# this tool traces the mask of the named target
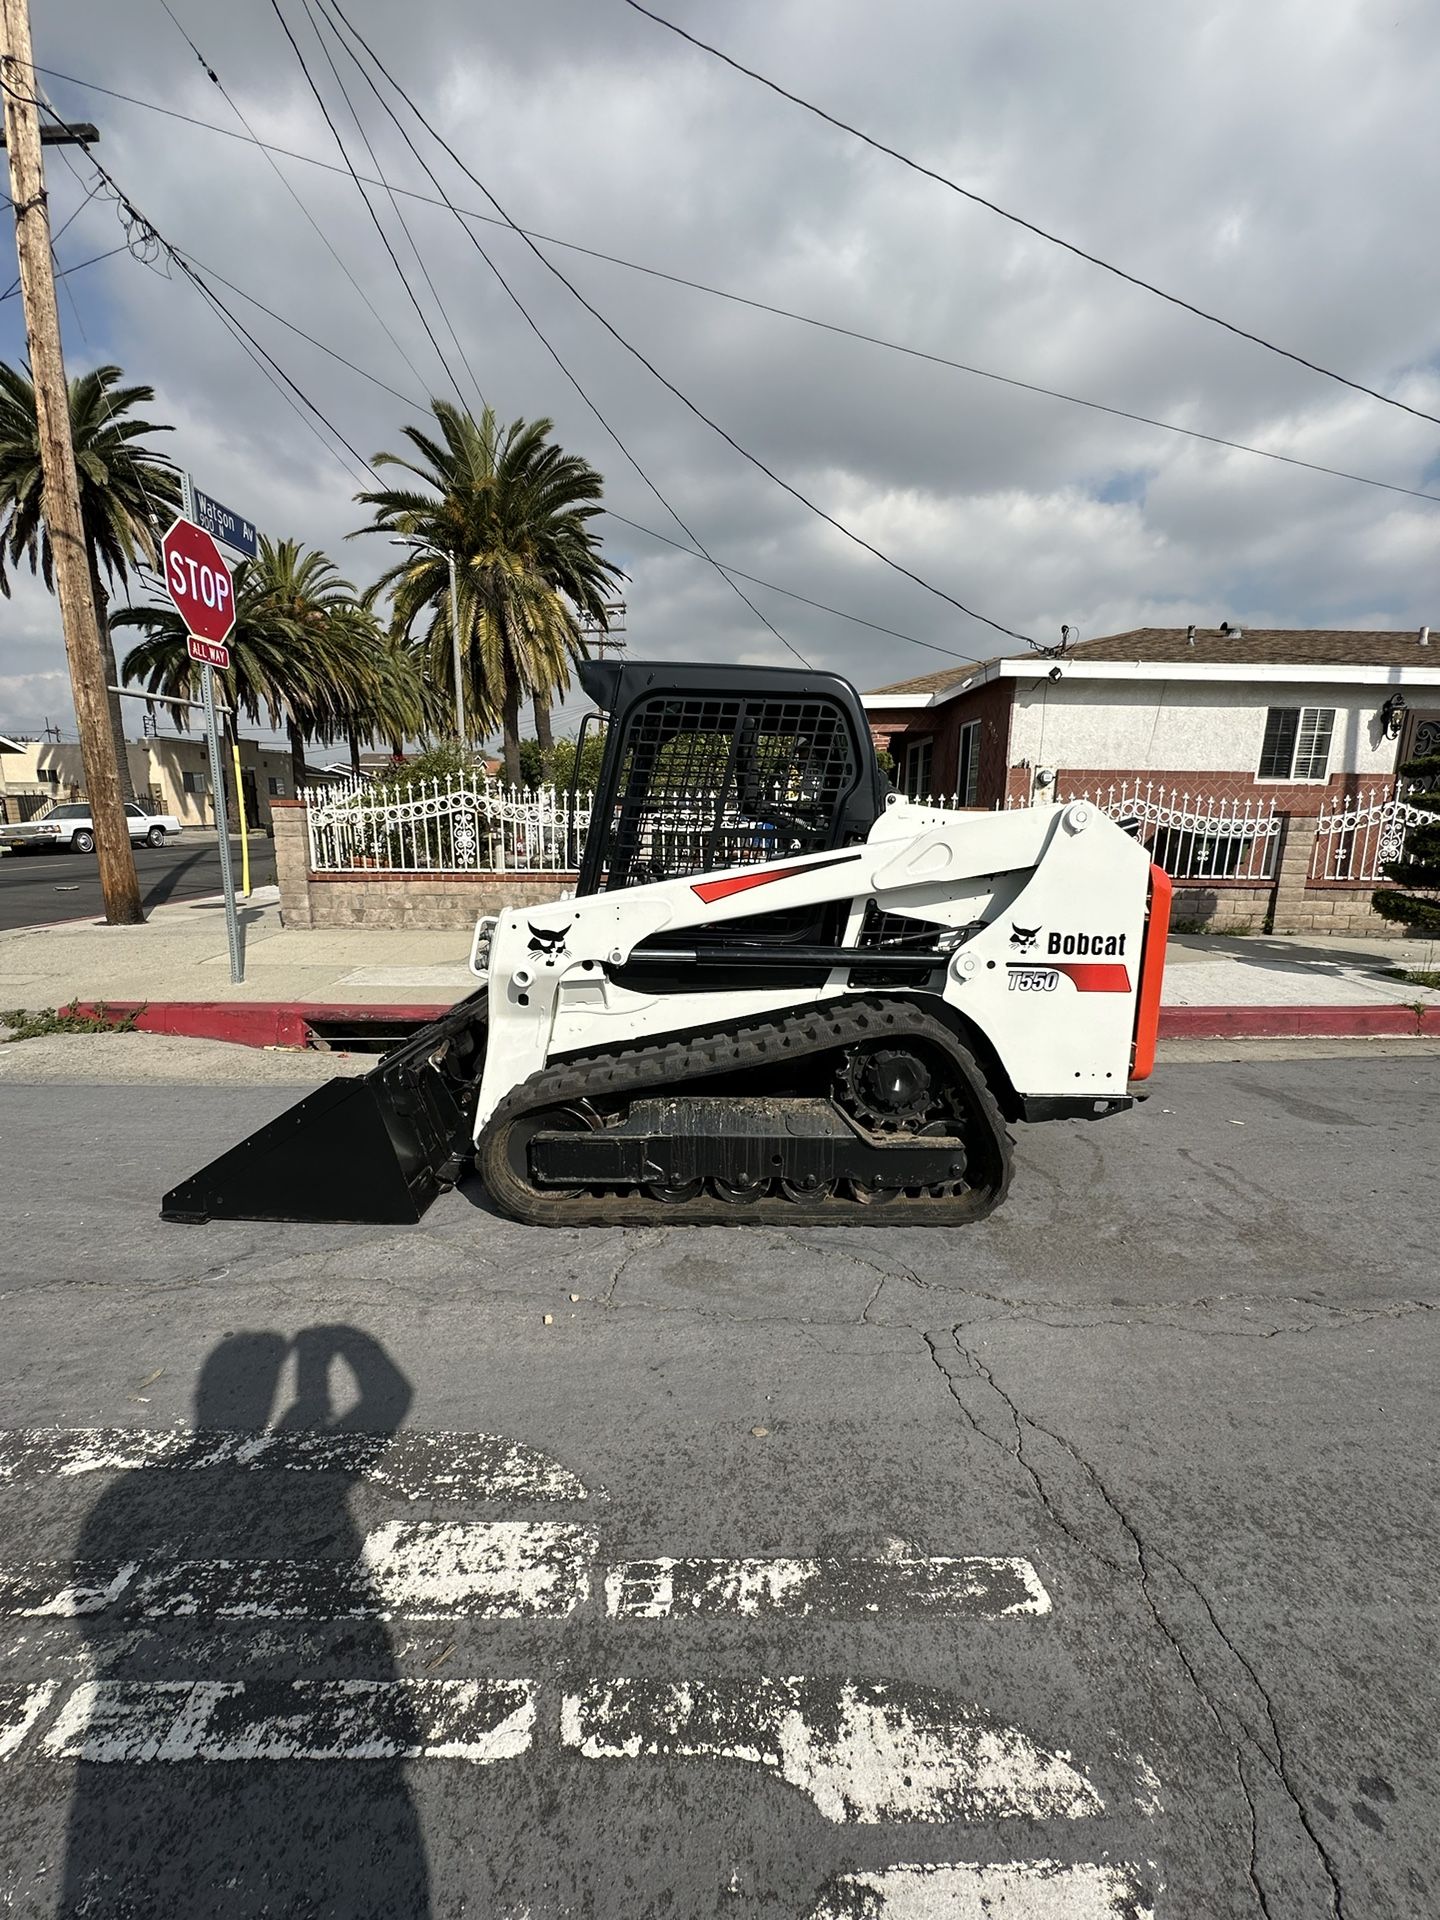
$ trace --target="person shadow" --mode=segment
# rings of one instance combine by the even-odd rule
[[[407,1732],[404,1705],[384,1715],[392,1757],[329,1759],[77,1758],[58,1915],[75,1920],[257,1920],[260,1915],[296,1920],[426,1920],[432,1911],[427,1857],[402,1758]],[[196,1385],[192,1441],[177,1459],[121,1474],[101,1494],[83,1523],[74,1556],[77,1582],[101,1568],[138,1563],[131,1587],[174,1561],[315,1561],[331,1574],[357,1564],[363,1539],[349,1508],[367,1447],[340,1445],[317,1471],[313,1447],[305,1447],[306,1470],[286,1470],[284,1443],[272,1447],[273,1464],[237,1461],[234,1435],[390,1435],[400,1427],[413,1398],[410,1384],[379,1342],[353,1326],[320,1325],[289,1338],[269,1330],[229,1333],[209,1354]],[[111,1702],[134,1714],[136,1700],[168,1697],[135,1691],[135,1683],[240,1681],[244,1690],[221,1701],[228,1733],[242,1735],[267,1716],[295,1713],[295,1680],[395,1681],[397,1668],[385,1623],[373,1617],[295,1619],[206,1617],[205,1608],[156,1619],[122,1594],[118,1603],[82,1617],[92,1678],[100,1685],[89,1726],[102,1732]],[[288,1361],[293,1361],[294,1397],[278,1420],[272,1414]],[[336,1398],[347,1371],[356,1397],[341,1411]],[[363,1571],[338,1591],[367,1595]],[[334,1579],[317,1582],[317,1592],[336,1592]]]

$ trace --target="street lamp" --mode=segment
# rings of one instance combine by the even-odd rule
[[[463,747],[465,737],[464,695],[461,660],[461,650],[456,563],[455,555],[420,536],[412,534],[399,539],[393,539],[391,544],[406,546],[445,560],[448,567],[453,659],[455,712],[457,743]]]

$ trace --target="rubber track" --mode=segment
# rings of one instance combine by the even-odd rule
[[[851,998],[749,1024],[739,1029],[564,1059],[529,1076],[499,1104],[477,1143],[476,1166],[488,1193],[502,1211],[525,1222],[545,1226],[656,1224],[960,1225],[986,1217],[1006,1197],[1012,1173],[1012,1141],[976,1062],[947,1026],[907,1000]],[[816,1202],[794,1201],[776,1192],[743,1204],[728,1204],[704,1190],[691,1201],[669,1203],[637,1191],[569,1196],[548,1194],[517,1178],[508,1162],[507,1139],[510,1126],[534,1110],[577,1102],[635,1098],[649,1093],[682,1094],[697,1081],[881,1038],[921,1039],[946,1053],[964,1084],[977,1122],[989,1131],[989,1142],[966,1141],[970,1164],[989,1159],[998,1163],[998,1178],[945,1197],[900,1195],[889,1201],[865,1204],[841,1192]]]

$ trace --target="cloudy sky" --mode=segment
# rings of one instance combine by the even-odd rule
[[[970,187],[1173,292],[1411,405],[1440,413],[1439,13],[1426,0],[1133,4],[1006,0],[960,7],[943,0],[656,0],[662,11],[793,89]],[[1440,428],[1309,373],[1112,277],[864,148],[612,0],[344,0],[349,19],[511,217],[547,235],[988,371],[1408,488],[1440,492]],[[1440,504],[1280,465],[825,332],[571,250],[545,254],[683,392],[777,474],[933,586],[1048,644],[1066,621],[1088,638],[1138,624],[1440,625]],[[349,176],[259,150],[243,133],[337,167],[336,144],[269,1],[170,0],[175,15],[225,86],[210,82],[160,0],[50,0],[35,9],[36,58],[58,110],[100,124],[104,164],[165,237],[374,378],[355,373],[222,287],[236,314],[361,456],[389,448],[448,378]],[[987,628],[853,545],[740,457],[628,355],[512,232],[472,227],[550,344],[669,504],[719,560],[893,634],[741,582],[793,649],[868,686],[1009,649]],[[60,306],[70,369],[110,359],[154,386],[168,446],[206,488],[271,532],[326,546],[358,583],[375,576],[390,550],[344,536],[361,522],[354,459],[295,413],[182,279],[123,252],[68,277]],[[448,209],[402,198],[409,228],[482,393],[505,417],[551,415],[560,439],[602,470],[615,512],[676,541],[687,537],[571,385]],[[708,564],[607,519],[606,551],[625,568],[631,653],[766,662],[792,657]],[[71,720],[57,610],[27,579],[0,608],[0,731]],[[390,185],[439,196],[355,69],[328,34],[325,41]],[[373,172],[303,0],[279,0],[359,170]],[[57,242],[62,266],[85,261],[122,240],[114,204],[94,199]],[[387,198],[375,206],[470,404],[475,392]],[[411,134],[458,207],[494,214],[481,189],[411,120]],[[93,176],[48,155],[55,226],[80,207]],[[0,304],[0,357],[20,359],[24,332],[15,298]],[[213,124],[214,132],[87,90],[86,80]]]

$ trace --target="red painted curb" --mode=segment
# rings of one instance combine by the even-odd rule
[[[133,1014],[137,1031],[216,1039],[247,1046],[306,1048],[313,1041],[310,1019],[332,1021],[410,1021],[421,1025],[448,1010],[448,1004],[316,1004],[285,1002],[159,1002],[105,1001],[78,1003],[79,1014],[113,1019],[116,1023]]]
[[[1440,1004],[1427,1004],[1417,1013],[1415,1007],[1401,1003],[1375,1003],[1356,1006],[1329,1005],[1311,1006],[1172,1006],[1161,1010],[1160,1039],[1268,1037],[1351,1037],[1440,1034]]]
[[[306,1047],[313,1043],[310,1021],[406,1021],[422,1024],[450,1010],[447,1004],[245,1002],[181,1001],[159,1002],[107,1001],[78,1003],[79,1013],[121,1019],[134,1013],[136,1030],[217,1039],[255,1047]],[[1402,1002],[1351,1006],[1171,1006],[1160,1009],[1159,1040],[1191,1038],[1342,1037],[1440,1035],[1440,1003],[1428,1004],[1419,1012]]]

